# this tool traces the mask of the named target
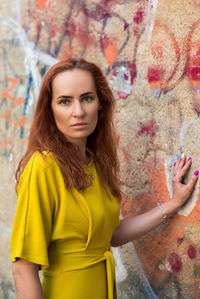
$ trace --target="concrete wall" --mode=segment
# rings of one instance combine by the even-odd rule
[[[188,157],[192,156],[192,164],[189,175],[199,168],[200,162],[199,150],[200,132],[199,120],[200,104],[200,3],[196,0],[102,0],[98,1],[80,0],[9,0],[1,2],[0,11],[0,161],[1,168],[0,203],[0,231],[1,235],[0,258],[0,298],[5,299],[16,298],[11,274],[9,245],[11,229],[16,205],[16,198],[14,190],[14,170],[26,146],[32,113],[36,101],[41,78],[48,67],[64,57],[84,57],[99,64],[104,71],[116,96],[117,108],[115,120],[118,132],[118,140],[124,196],[122,203],[122,218],[143,212],[169,199],[172,194],[171,180],[173,163],[184,151]],[[199,183],[189,201],[174,218],[168,221],[146,236],[113,251],[116,257],[119,298],[174,298],[195,299],[200,297],[200,225]]]

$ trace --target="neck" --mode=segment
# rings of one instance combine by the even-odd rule
[[[80,146],[79,144],[78,149],[78,153],[80,157],[80,158],[83,162],[84,164],[88,164],[90,161],[90,159],[87,154],[86,148],[85,144],[84,146]]]

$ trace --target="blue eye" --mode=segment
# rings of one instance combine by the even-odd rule
[[[63,105],[67,105],[71,102],[67,99],[64,99],[59,102],[59,103]]]
[[[87,96],[83,98],[83,101],[88,102],[90,102],[94,99],[90,96]]]

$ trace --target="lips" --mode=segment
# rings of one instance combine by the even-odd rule
[[[86,123],[77,123],[72,125],[71,126],[71,127],[75,127],[86,126],[88,124]]]
[[[77,130],[82,130],[86,129],[86,128],[88,124],[86,123],[75,123],[77,124],[73,124],[71,127],[72,129]]]

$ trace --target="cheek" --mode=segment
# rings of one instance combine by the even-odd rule
[[[99,108],[99,104],[96,104],[95,107],[94,106],[91,112],[91,115],[93,115],[93,118],[96,119],[97,118],[98,120]]]
[[[93,120],[92,124],[93,122],[93,132],[96,128],[98,123],[99,118],[98,111],[94,114]]]
[[[93,120],[95,124],[98,122],[98,109],[94,111],[92,117]]]
[[[56,112],[54,109],[54,118],[57,126],[59,126],[66,125],[68,122],[68,117],[66,113],[63,113],[63,111],[56,110]]]

